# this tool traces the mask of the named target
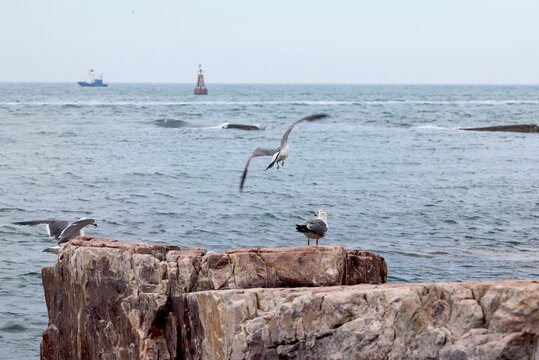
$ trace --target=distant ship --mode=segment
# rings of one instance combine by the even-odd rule
[[[206,87],[205,87],[203,71],[202,72],[201,64],[199,64],[199,71],[197,83],[196,87],[194,90],[194,94],[197,95],[207,95],[208,93],[208,91]]]
[[[102,73],[98,75],[94,75],[94,70],[90,69],[88,73],[89,75],[89,82],[85,81],[81,81],[77,83],[83,87],[106,87],[109,85],[104,83],[103,82],[103,73]]]

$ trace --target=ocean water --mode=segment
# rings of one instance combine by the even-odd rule
[[[41,281],[40,268],[54,265],[57,256],[40,252],[53,244],[43,227],[18,227],[10,222],[54,217],[73,221],[81,217],[94,217],[100,227],[88,229],[86,234],[126,241],[171,243],[185,248],[203,247],[216,252],[235,247],[289,246],[306,245],[306,237],[296,232],[294,224],[313,218],[315,210],[323,208],[328,212],[329,234],[319,243],[343,245],[380,254],[388,261],[390,283],[520,279],[539,279],[539,134],[466,132],[458,128],[539,122],[539,86],[209,85],[209,96],[193,96],[193,84],[112,84],[107,88],[81,88],[74,84],[4,84],[0,84],[0,358],[38,358],[41,335],[48,322]],[[276,148],[285,130],[296,119],[322,111],[332,117],[296,126],[289,137],[291,153],[283,168],[264,171],[270,158],[253,159],[243,193],[238,192],[241,173],[251,153],[257,146]],[[220,128],[225,122],[265,126],[264,131],[246,131]]]

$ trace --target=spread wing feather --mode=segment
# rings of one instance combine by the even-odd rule
[[[259,147],[253,152],[246,165],[244,171],[242,175],[240,186],[240,191],[242,191],[246,177],[248,172],[248,168],[251,160],[256,157],[265,156],[271,156],[275,154],[277,150],[261,148]]]
[[[293,127],[302,122],[309,121],[309,122],[320,119],[328,117],[328,115],[326,114],[315,114],[317,115],[313,115],[306,117],[305,117],[293,123],[287,130],[283,136],[281,140],[281,144],[278,150],[282,149],[282,148],[286,143],[290,133],[292,131]]]
[[[68,227],[69,223],[67,221],[61,220],[48,219],[46,220],[40,220],[28,221],[14,222],[11,224],[20,225],[28,225],[32,226],[42,224],[46,224],[48,230],[49,236],[58,240],[63,230]]]

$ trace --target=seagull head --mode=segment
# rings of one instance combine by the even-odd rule
[[[98,226],[95,221],[94,219],[90,219],[83,217],[78,220],[79,221],[84,221],[81,223],[85,225],[83,226],[92,225],[97,227]]]
[[[327,221],[327,215],[325,210],[321,209],[319,209],[315,214],[315,216],[319,218],[320,220]]]

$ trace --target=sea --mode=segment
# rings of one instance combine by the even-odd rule
[[[389,283],[456,282],[539,278],[539,134],[464,131],[460,128],[516,124],[539,124],[539,86],[397,85],[266,85],[210,84],[208,96],[193,96],[193,84],[111,84],[106,88],[81,88],[75,83],[0,83],[0,359],[38,359],[39,345],[48,321],[40,270],[55,265],[56,255],[41,251],[55,244],[43,226],[14,226],[11,222],[54,218],[74,221],[81,217],[94,218],[99,226],[86,229],[86,235],[136,242],[175,244],[183,248],[201,247],[217,252],[240,247],[305,246],[306,238],[294,226],[314,218],[317,209],[326,209],[330,232],[319,244],[338,244],[383,255],[388,265]],[[329,114],[326,119],[298,124],[289,135],[290,154],[283,167],[266,170],[270,157],[252,159],[243,193],[239,191],[240,178],[251,153],[258,147],[277,148],[286,129],[299,118],[318,113]],[[252,131],[224,128],[225,124],[256,125],[264,130]]]

